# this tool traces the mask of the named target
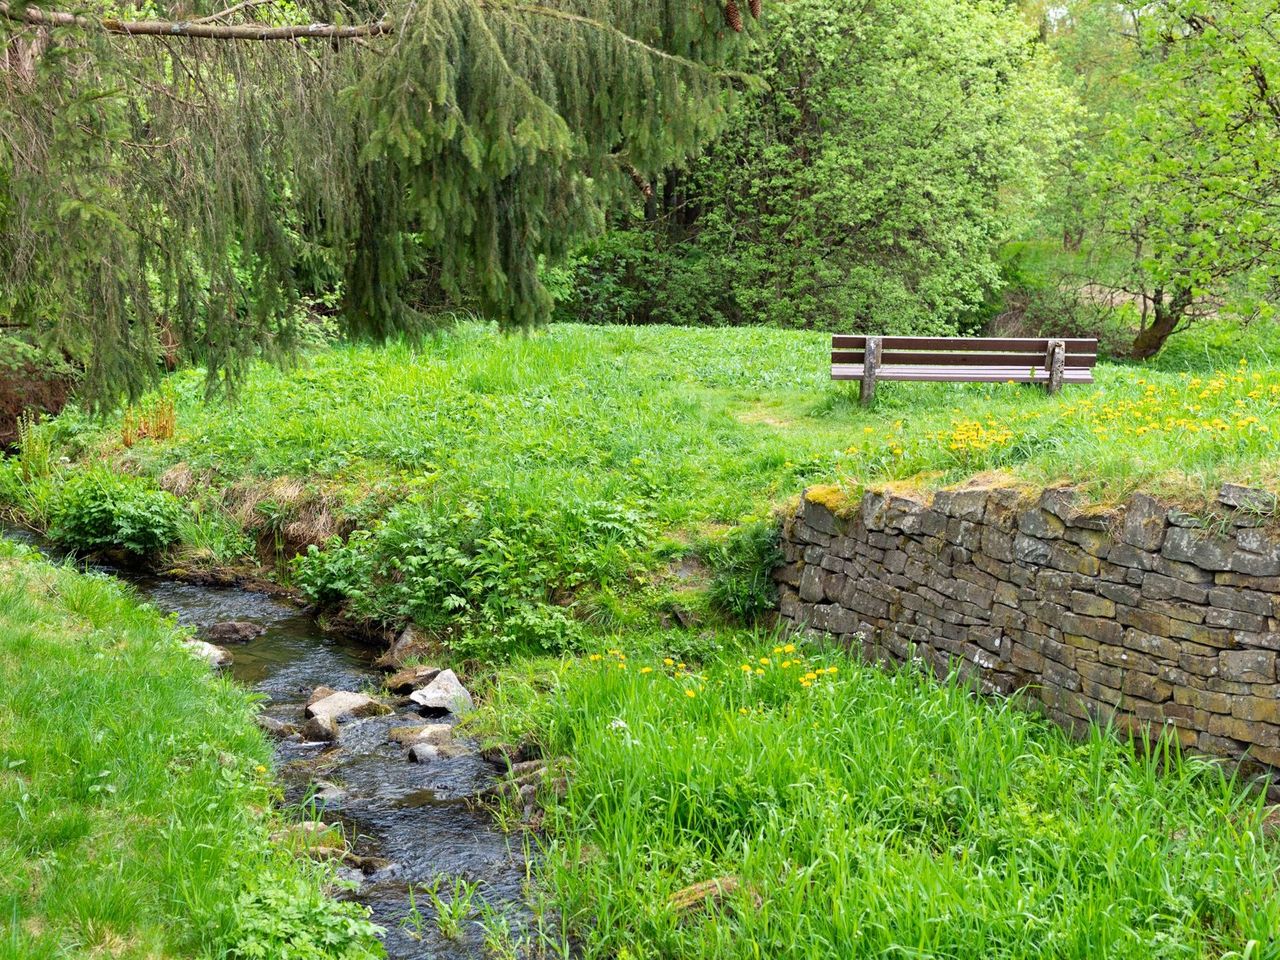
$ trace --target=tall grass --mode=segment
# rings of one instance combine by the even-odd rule
[[[0,959],[111,957],[119,958],[200,957],[360,960],[382,954],[360,909],[327,899],[328,870],[272,848],[268,838],[272,825],[271,751],[254,724],[252,697],[229,682],[211,677],[208,666],[180,647],[177,627],[108,578],[55,567],[0,540],[0,918]]]
[[[746,652],[714,659],[699,672],[635,651],[503,671],[492,698],[490,722],[532,727],[550,754],[573,757],[568,796],[551,811],[543,878],[587,957],[807,958],[906,957],[989,958],[1111,958],[1274,957],[1280,954],[1280,846],[1264,831],[1265,801],[1238,788],[1209,761],[1179,756],[1167,742],[1139,755],[1102,731],[1079,743],[1016,703],[984,701],[955,681],[940,684],[908,667],[891,674],[850,661],[838,653],[747,638]],[[704,910],[680,911],[669,900],[690,884],[729,876],[741,882],[737,892]]]

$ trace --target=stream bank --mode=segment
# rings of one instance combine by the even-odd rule
[[[390,960],[451,960],[489,955],[496,937],[514,945],[531,938],[538,920],[528,903],[529,859],[524,832],[502,833],[490,812],[470,800],[498,782],[498,769],[483,759],[470,739],[457,737],[454,749],[438,752],[425,762],[410,762],[407,748],[390,736],[396,728],[455,722],[452,716],[428,716],[408,698],[385,697],[390,713],[342,721],[337,742],[309,742],[297,735],[286,736],[275,745],[277,771],[287,804],[302,808],[303,818],[340,826],[357,866],[342,866],[339,873],[353,888],[337,894],[365,905],[385,931],[383,939]],[[373,664],[378,651],[354,637],[325,633],[313,617],[284,600],[238,588],[222,588],[99,567],[130,582],[143,598],[198,632],[227,621],[246,621],[264,628],[258,636],[227,646],[233,656],[230,675],[262,696],[264,725],[302,726],[308,701],[317,687],[372,692],[381,689],[385,675]],[[428,888],[435,888],[446,905],[458,890],[474,892],[471,906],[455,929],[439,920]],[[4,531],[11,538],[42,546],[34,537],[21,531]]]

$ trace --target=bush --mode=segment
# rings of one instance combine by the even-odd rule
[[[601,584],[628,571],[632,552],[649,542],[646,517],[639,510],[604,502],[577,503],[537,513],[512,500],[500,497],[485,502],[406,504],[396,508],[373,530],[356,531],[346,542],[334,537],[322,550],[313,546],[295,561],[298,585],[309,598],[321,603],[344,603],[360,618],[383,622],[411,621],[452,635],[451,644],[461,653],[487,656],[517,650],[560,651],[578,646],[583,630],[571,610],[576,590]]]
[[[51,512],[50,536],[57,542],[79,549],[96,552],[119,549],[139,556],[153,553],[178,541],[184,516],[183,507],[173,495],[157,488],[142,478],[116,474],[102,468],[93,468],[71,475],[55,496]]]
[[[730,530],[722,537],[706,542],[702,548],[703,557],[714,572],[708,594],[713,604],[727,613],[743,621],[750,621],[776,606],[777,591],[771,575],[774,567],[780,562],[779,531],[775,523],[761,520],[744,524]]]

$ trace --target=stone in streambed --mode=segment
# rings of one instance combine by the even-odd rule
[[[429,636],[410,623],[400,634],[387,651],[375,660],[375,665],[384,669],[397,670],[410,660],[429,656],[437,646],[430,636]]]
[[[444,711],[457,714],[474,708],[474,703],[469,693],[462,685],[452,670],[445,669],[426,686],[410,694],[410,700],[429,711]]]
[[[244,643],[256,638],[266,632],[266,628],[250,621],[225,621],[209,625],[202,630],[204,637],[213,643]]]
[[[299,732],[303,739],[309,742],[332,742],[338,739],[339,733],[337,721],[330,716],[323,716],[309,718]]]
[[[282,721],[268,715],[262,714],[256,718],[257,725],[268,735],[278,739],[285,739],[295,735],[300,731],[296,725]]]
[[[401,669],[388,678],[385,685],[389,692],[399,694],[404,694],[425,686],[433,680],[442,672],[440,668],[421,665]]]
[[[415,725],[392,728],[388,734],[389,740],[404,745],[412,745],[418,743],[425,743],[439,745],[448,742],[452,739],[452,728],[447,724],[437,724]]]
[[[223,648],[207,641],[196,639],[188,639],[183,643],[193,655],[205,660],[216,669],[224,669],[230,666],[233,660],[231,653]]]
[[[306,715],[312,718],[328,718],[336,721],[340,720],[373,716],[391,713],[391,709],[373,697],[365,694],[343,691],[337,691],[317,700],[313,699],[305,709]]]

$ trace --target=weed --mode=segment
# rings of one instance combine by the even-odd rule
[[[447,899],[441,895],[441,888],[445,881],[445,876],[439,873],[430,885],[424,887],[436,915],[436,923],[441,936],[449,940],[460,939],[464,924],[474,917],[473,901],[478,887],[461,876],[455,876],[449,885]]]
[[[147,555],[176,542],[183,531],[184,509],[173,495],[158,489],[145,479],[113,473],[106,469],[95,468],[74,473],[58,491],[51,512],[50,534],[55,540],[75,548],[93,552],[121,549],[136,555]]]

